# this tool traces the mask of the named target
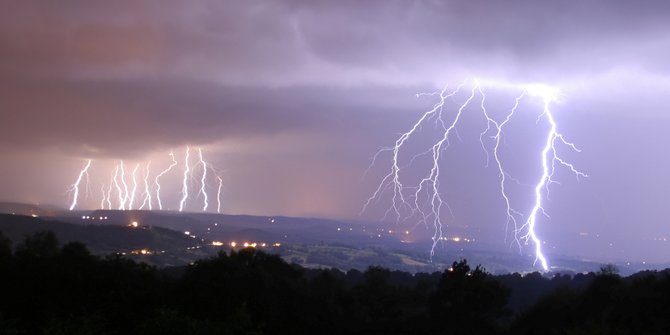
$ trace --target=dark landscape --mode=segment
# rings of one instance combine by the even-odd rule
[[[354,269],[362,271],[371,266],[378,266],[412,273],[442,271],[458,260],[465,259],[484,267],[492,274],[525,273],[534,271],[532,255],[524,255],[511,246],[506,252],[467,238],[474,234],[464,229],[457,231],[458,241],[450,240],[440,243],[435,254],[430,256],[431,241],[429,236],[393,230],[393,225],[377,222],[345,221],[275,216],[229,215],[219,214],[104,210],[75,212],[22,204],[0,203],[0,209],[6,213],[23,214],[24,217],[5,214],[0,222],[0,230],[16,243],[28,235],[39,231],[50,230],[63,242],[77,241],[85,243],[93,254],[100,256],[117,254],[158,267],[187,265],[204,257],[214,256],[220,251],[243,248],[245,243],[259,249],[280,255],[285,261],[309,268],[334,268],[344,271]],[[595,271],[606,262],[590,261],[568,256],[552,255],[554,264],[550,273],[573,274]],[[620,262],[610,262],[618,267],[622,275],[628,275],[650,266]],[[661,263],[654,268],[666,268]],[[131,226],[134,221],[138,227]]]
[[[666,334],[670,329],[670,305],[665,298],[670,292],[670,271],[646,271],[622,278],[614,265],[605,265],[595,272],[571,275],[530,273],[524,274],[491,275],[484,268],[470,264],[464,259],[454,262],[444,271],[410,273],[373,265],[364,270],[313,269],[287,262],[271,249],[263,250],[251,247],[225,250],[210,250],[202,246],[188,257],[203,257],[187,265],[158,267],[146,264],[147,258],[129,257],[116,252],[103,257],[92,255],[85,244],[78,242],[61,243],[49,229],[61,231],[60,235],[92,241],[99,246],[116,247],[109,241],[121,237],[129,244],[154,243],[158,251],[165,241],[175,250],[188,247],[189,238],[162,228],[152,228],[153,232],[128,231],[139,227],[100,226],[80,232],[64,223],[34,222],[33,218],[5,214],[0,219],[2,230],[11,231],[12,225],[41,225],[38,230],[15,243],[0,233],[0,288],[3,298],[0,304],[0,334],[285,334],[308,333],[337,334],[531,334],[543,333],[588,334]]]
[[[470,261],[475,258],[502,268],[524,267],[525,258],[483,252],[447,248],[431,261],[423,244],[409,246],[387,235],[382,242],[363,232],[359,222],[348,225],[361,230],[342,239],[319,228],[341,226],[346,223],[312,219],[198,214],[157,213],[138,211],[95,211],[83,215],[51,209],[52,218],[35,215],[49,211],[36,206],[4,204],[5,208],[11,207],[34,213],[30,215],[0,214],[0,256],[2,299],[0,306],[0,334],[285,334],[308,333],[339,334],[523,334],[552,333],[663,334],[670,330],[670,321],[663,316],[670,311],[665,295],[670,294],[670,270],[638,272],[622,277],[617,266],[566,260],[576,268],[595,268],[589,271],[517,272],[491,273],[484,264]]]

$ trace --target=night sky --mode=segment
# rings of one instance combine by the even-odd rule
[[[0,6],[0,200],[69,206],[68,188],[87,159],[92,159],[90,197],[80,201],[80,209],[98,208],[102,184],[108,183],[115,164],[123,159],[129,166],[152,160],[152,174],[168,166],[171,149],[181,161],[186,146],[201,147],[207,161],[217,168],[224,181],[222,212],[229,213],[328,217],[342,219],[379,220],[387,206],[384,201],[359,217],[360,209],[390,165],[386,155],[363,176],[377,149],[391,145],[436,101],[430,97],[415,97],[418,92],[432,92],[473,77],[511,83],[541,83],[562,89],[561,99],[552,106],[561,132],[583,152],[563,151],[563,155],[590,177],[578,180],[564,171],[556,174],[561,184],[552,185],[546,209],[551,218],[540,223],[540,236],[559,253],[599,259],[623,259],[670,262],[670,240],[668,132],[670,128],[670,4],[666,1],[481,1],[111,1],[94,3],[82,1],[5,1]],[[496,173],[487,163],[477,137],[485,123],[474,109],[466,118],[444,161],[443,194],[454,210],[449,225],[476,228],[482,240],[505,242],[503,205],[496,189]],[[517,124],[510,130],[504,155],[513,177],[519,180],[515,193],[518,210],[527,211],[529,187],[539,176],[537,153],[545,124],[536,121],[542,104],[526,99]],[[512,105],[519,91],[491,87],[488,107],[503,112]],[[174,210],[181,176],[179,170],[165,177],[165,201]],[[194,201],[186,208],[195,211],[201,206]]]

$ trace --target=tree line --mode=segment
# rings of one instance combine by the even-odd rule
[[[160,269],[117,256],[99,257],[90,254],[85,245],[75,242],[60,246],[52,232],[41,232],[27,237],[15,247],[0,232],[0,334],[370,334],[670,334],[670,274],[666,271],[647,271],[625,278],[618,276],[614,267],[603,267],[600,272],[573,276],[562,275],[546,278],[539,274],[492,276],[479,266],[473,268],[463,259],[444,272],[411,274],[377,267],[345,272],[333,269],[306,269],[256,249],[222,252],[215,257],[198,261],[188,267]]]

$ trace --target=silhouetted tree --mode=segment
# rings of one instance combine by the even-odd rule
[[[12,255],[12,243],[10,239],[8,239],[0,230],[0,266],[8,262]]]
[[[301,331],[299,325],[305,325],[300,307],[304,302],[304,286],[301,271],[283,261],[279,256],[267,254],[252,248],[247,248],[238,252],[232,251],[227,255],[222,252],[215,258],[196,262],[196,264],[188,268],[182,279],[179,291],[181,302],[193,317],[232,322],[231,318],[250,318],[256,327],[270,329],[274,332],[288,333]],[[244,329],[245,332],[253,329]]]
[[[58,252],[58,242],[54,233],[50,231],[46,231],[42,232],[37,232],[31,236],[27,236],[21,244],[17,245],[16,252],[16,256],[19,258],[41,258],[46,259],[55,257]]]
[[[194,318],[184,314],[176,310],[168,310],[164,309],[159,311],[157,315],[143,323],[139,329],[139,334],[150,335],[180,335],[187,334],[191,335],[230,334],[238,334],[224,325],[214,322]],[[242,334],[251,334],[248,332],[242,332]],[[230,328],[235,328],[230,326]]]
[[[619,270],[614,264],[607,264],[600,266],[599,270],[597,274],[601,276],[618,276]]]
[[[346,278],[344,273],[335,269],[327,269],[323,270],[318,270],[318,274],[311,279],[309,284],[310,292],[310,297],[309,308],[305,308],[306,313],[308,313],[312,324],[309,328],[309,333],[332,334],[338,334],[351,333],[355,328],[351,315],[353,303],[353,299],[347,290],[344,280]]]
[[[431,302],[431,311],[432,323],[436,329],[445,329],[444,333],[459,334],[494,334],[500,331],[499,320],[507,314],[505,307],[509,293],[499,282],[489,279],[485,271],[479,266],[471,271],[466,259],[453,263],[451,268],[444,272]]]
[[[580,297],[578,293],[567,287],[562,287],[553,291],[539,300],[531,309],[527,311],[514,322],[511,333],[516,334],[566,334],[565,330],[574,325],[579,316],[579,312],[577,309],[579,305]]]

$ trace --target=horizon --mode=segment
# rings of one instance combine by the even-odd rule
[[[617,266],[622,274],[628,275],[647,270],[662,270],[670,268],[670,262],[661,260],[653,261],[623,257],[619,258],[603,255],[594,257],[576,254],[566,254],[550,249],[547,252],[549,259],[556,259],[558,266],[552,262],[549,271],[542,271],[541,267],[534,265],[532,253],[519,251],[514,245],[509,244],[502,246],[494,241],[482,241],[474,239],[474,231],[464,228],[450,231],[448,239],[440,243],[436,255],[440,264],[446,260],[457,261],[469,254],[474,255],[483,252],[493,256],[498,255],[515,263],[514,272],[529,273],[539,271],[546,273],[563,273],[569,269],[564,267],[572,262],[594,271],[601,265],[613,264]],[[368,229],[368,233],[377,236],[376,229],[386,229],[387,225],[380,221],[350,220],[342,220],[334,218],[272,215],[257,215],[241,213],[207,213],[200,211],[189,212],[148,210],[122,210],[114,209],[76,210],[72,211],[64,207],[54,206],[45,212],[34,211],[26,212],[16,211],[12,213],[0,207],[0,212],[4,214],[25,216],[39,219],[53,220],[78,225],[118,225],[124,228],[131,221],[142,222],[146,215],[167,216],[177,218],[176,226],[157,225],[181,233],[185,227],[179,228],[179,219],[187,217],[244,217],[248,219],[271,220],[287,219],[288,221],[276,221],[285,223],[299,220],[308,226],[316,224],[313,220],[317,222],[326,221],[337,225],[332,227],[326,226],[321,227],[335,231],[336,227],[354,227],[354,234],[361,234],[360,229],[364,232]],[[430,259],[431,235],[429,231],[419,230],[410,234],[412,242],[403,244],[408,251],[417,252],[417,257]],[[362,249],[379,245],[390,251],[400,247],[394,245],[400,240],[394,237],[395,232],[390,234],[383,233],[386,242],[365,243],[361,244],[349,241],[350,237],[325,243],[334,243]],[[286,245],[309,245],[314,237],[305,240],[290,242]],[[0,206],[10,205],[43,207],[35,204],[9,203],[0,201]],[[103,221],[99,221],[94,215],[99,212],[111,214]],[[258,229],[257,222],[248,228]],[[276,228],[282,230],[285,226],[280,223]],[[226,227],[229,223],[223,223],[220,227]],[[192,226],[193,222],[189,222],[187,226]],[[202,225],[210,221],[201,221]],[[486,267],[486,262],[479,264]],[[465,244],[463,240],[470,241]]]

